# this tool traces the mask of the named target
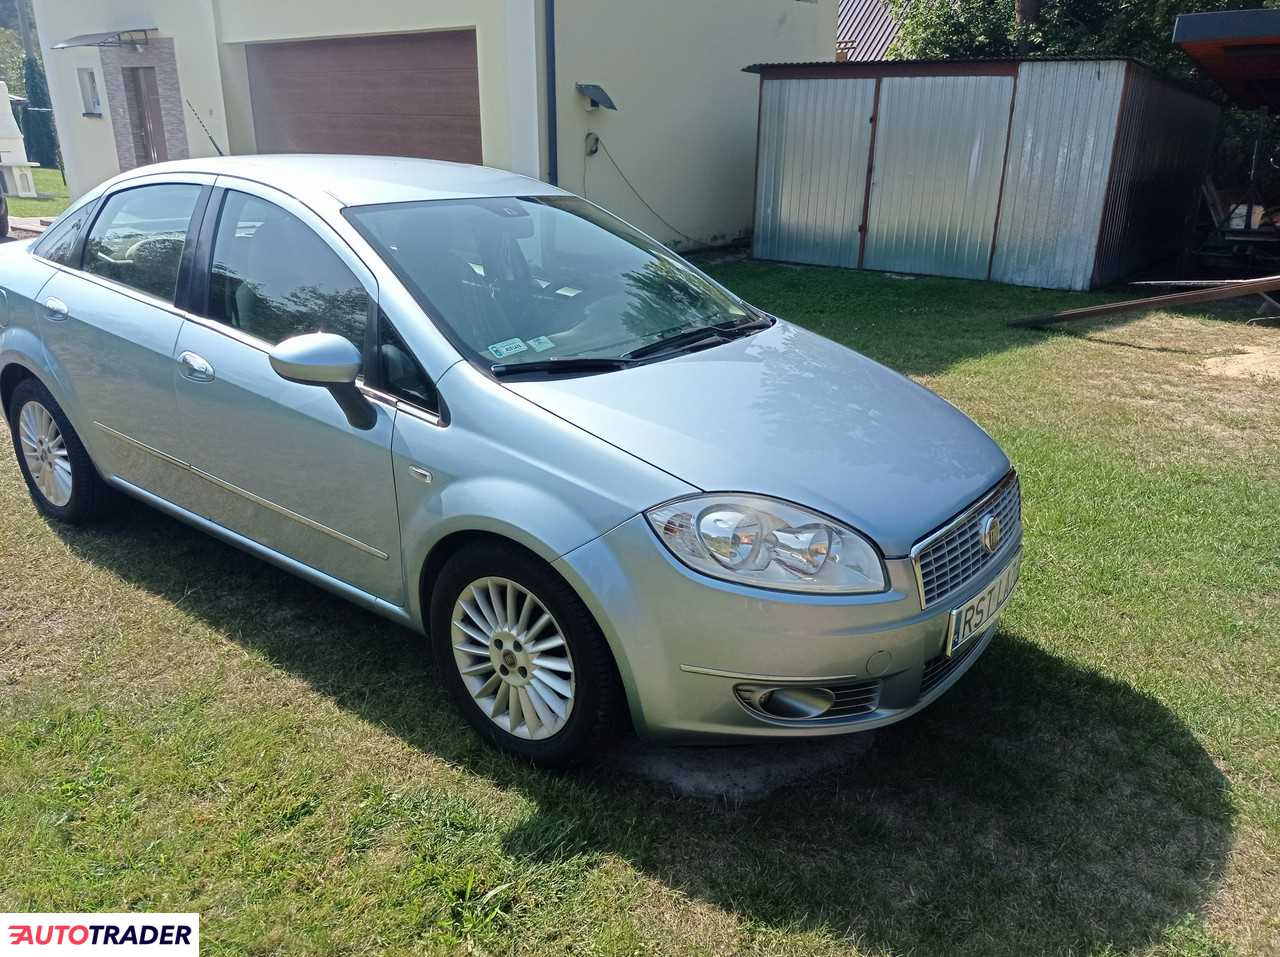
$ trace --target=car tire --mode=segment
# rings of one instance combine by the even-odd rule
[[[433,587],[429,621],[430,641],[441,677],[465,719],[486,739],[500,748],[545,767],[560,768],[583,762],[620,730],[625,699],[611,652],[593,617],[576,593],[547,563],[516,545],[485,540],[465,547],[446,561]],[[550,617],[539,629],[543,613]]]
[[[61,408],[45,386],[34,378],[26,378],[17,385],[9,401],[9,423],[18,464],[33,501],[40,513],[57,521],[73,525],[85,524],[99,517],[105,509],[109,492],[80,439]]]

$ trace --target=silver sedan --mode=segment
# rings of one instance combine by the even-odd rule
[[[182,161],[134,170],[86,194],[37,241],[0,247],[0,396],[34,505],[52,519],[79,524],[98,517],[117,489],[425,635],[462,715],[496,745],[550,766],[574,761],[628,723],[643,736],[678,742],[854,733],[905,718],[938,697],[982,654],[1017,580],[1021,547],[1020,491],[1008,459],[977,425],[927,390],[858,354],[756,309],[663,246],[588,202],[538,181],[492,169],[398,158],[261,156]]]

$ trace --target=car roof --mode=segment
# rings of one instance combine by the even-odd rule
[[[210,157],[166,162],[137,168],[112,180],[106,187],[111,188],[131,178],[165,174],[198,173],[241,177],[279,189],[303,201],[325,200],[347,206],[428,200],[537,195],[567,196],[571,194],[536,179],[508,171],[469,164],[405,157],[311,154],[264,154],[254,155]]]

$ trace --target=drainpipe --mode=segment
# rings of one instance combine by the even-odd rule
[[[552,185],[558,185],[558,154],[557,131],[555,14],[555,0],[544,0],[544,20],[546,104],[548,157],[548,182]]]

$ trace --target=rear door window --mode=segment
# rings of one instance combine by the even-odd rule
[[[106,201],[89,234],[83,258],[83,269],[148,294],[166,302],[173,302],[182,255],[189,227],[202,187],[192,184],[158,184],[127,189],[113,195]]]

